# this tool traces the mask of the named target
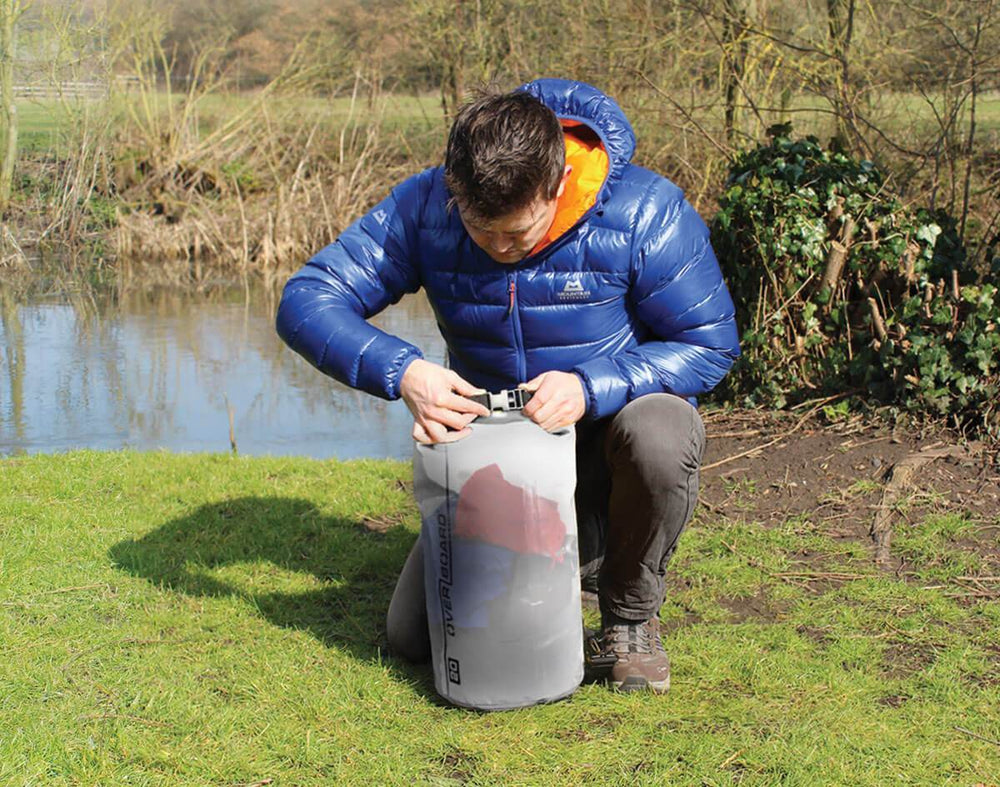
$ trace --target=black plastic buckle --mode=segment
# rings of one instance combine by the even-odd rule
[[[521,410],[527,402],[531,399],[533,394],[520,388],[506,389],[496,393],[486,393],[486,399],[485,406],[492,411],[502,411]]]

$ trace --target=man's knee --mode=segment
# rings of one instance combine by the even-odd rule
[[[423,570],[423,556],[420,539],[418,539],[411,550],[401,572],[388,610],[386,624],[387,641],[391,652],[415,663],[426,661],[430,656],[430,645],[425,602]]]
[[[652,472],[670,475],[678,471],[689,474],[697,470],[700,465],[705,443],[705,433],[702,421],[696,409],[686,400],[671,394],[651,394],[634,399],[612,419],[606,444],[607,460],[610,467],[620,466],[623,462],[648,468]]]

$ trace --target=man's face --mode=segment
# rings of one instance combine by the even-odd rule
[[[464,226],[473,241],[498,263],[513,264],[525,258],[546,234],[551,226],[556,215],[558,198],[562,195],[570,169],[568,165],[555,198],[549,199],[539,196],[526,206],[492,220],[485,220],[468,216],[458,205],[459,215]]]

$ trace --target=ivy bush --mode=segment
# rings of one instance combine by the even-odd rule
[[[889,189],[884,173],[873,164],[821,146],[815,138],[792,139],[789,125],[773,127],[769,143],[739,155],[733,163],[712,229],[713,243],[736,303],[743,355],[727,381],[728,394],[746,402],[780,407],[809,398],[850,391],[912,411],[950,416],[964,426],[997,430],[997,394],[1000,387],[1000,299],[995,288],[968,269],[953,219],[945,214],[907,208]]]

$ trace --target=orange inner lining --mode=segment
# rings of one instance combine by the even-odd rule
[[[594,205],[598,193],[609,171],[609,158],[600,141],[588,127],[577,121],[561,120],[565,130],[566,152],[566,162],[571,168],[563,193],[558,199],[556,214],[553,223],[546,234],[533,249],[532,254],[540,251],[563,235]]]

